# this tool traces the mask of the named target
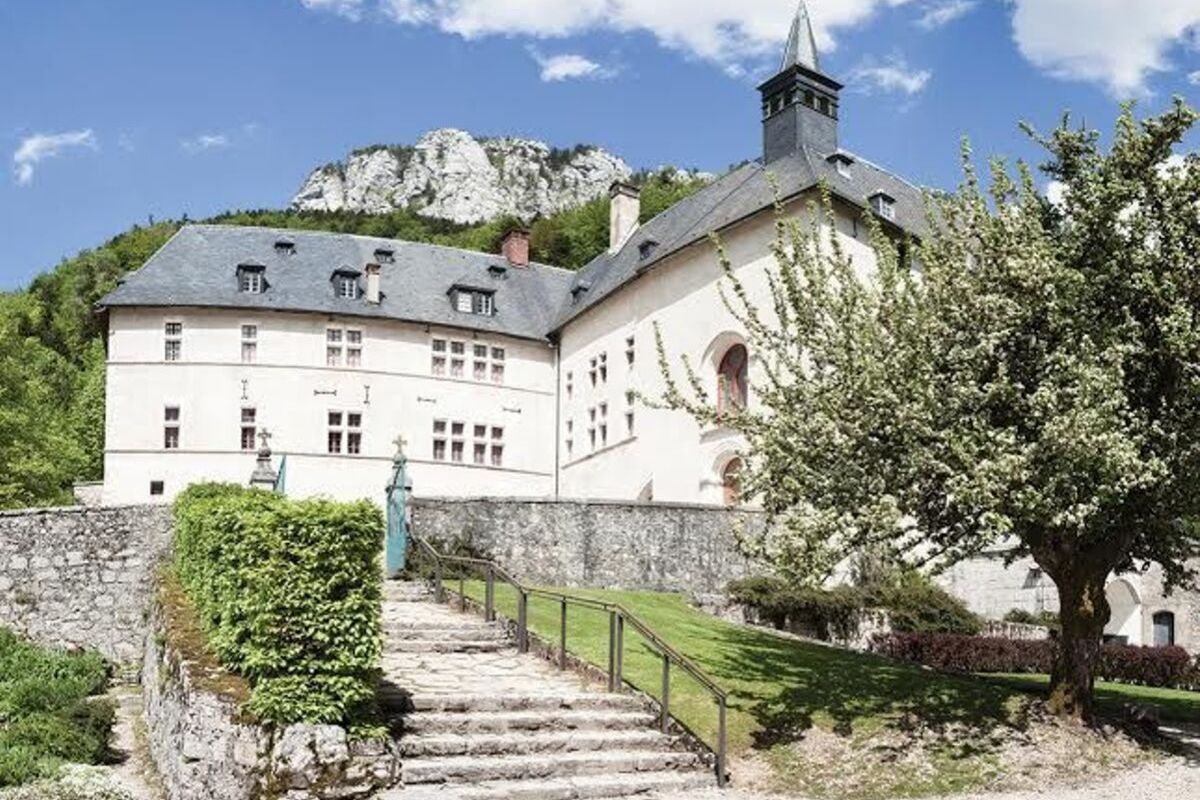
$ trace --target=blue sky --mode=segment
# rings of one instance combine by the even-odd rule
[[[409,142],[431,128],[453,126],[479,134],[525,135],[564,146],[586,141],[604,146],[638,167],[672,164],[716,171],[760,152],[757,82],[773,73],[795,0],[151,0],[0,0],[0,281],[0,289],[18,288],[59,260],[153,216],[201,217],[232,208],[283,207],[310,169],[366,144]],[[958,139],[967,134],[979,153],[1038,157],[1015,126],[1022,119],[1050,128],[1065,109],[1102,129],[1110,126],[1120,98],[1137,98],[1144,114],[1161,110],[1175,93],[1200,104],[1200,0],[810,0],[826,71],[844,81],[842,145],[921,183],[946,187],[956,183]]]

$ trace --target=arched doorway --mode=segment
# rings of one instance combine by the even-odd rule
[[[1105,592],[1111,611],[1110,619],[1104,630],[1105,641],[1115,641],[1131,644],[1140,644],[1142,639],[1141,633],[1142,613],[1140,597],[1131,583],[1124,579],[1117,579],[1107,585]]]
[[[719,412],[734,412],[746,408],[748,400],[748,354],[744,345],[739,343],[729,347],[722,356],[717,368],[717,403]]]
[[[723,504],[727,506],[737,506],[741,501],[741,474],[743,467],[743,461],[736,456],[726,464],[721,473]]]

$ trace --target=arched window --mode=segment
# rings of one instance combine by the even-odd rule
[[[733,458],[727,463],[722,472],[723,503],[727,506],[733,506],[739,504],[741,500],[741,473],[743,464],[740,458]]]
[[[1167,611],[1161,611],[1154,614],[1152,618],[1153,624],[1153,644],[1156,646],[1167,646],[1175,644],[1175,622],[1174,613]]]
[[[748,396],[748,355],[745,346],[741,344],[734,344],[725,353],[718,365],[718,412],[734,412],[746,408]]]

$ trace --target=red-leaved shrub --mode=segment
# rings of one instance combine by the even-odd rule
[[[1054,639],[1035,641],[947,634],[920,634],[895,633],[876,637],[872,643],[872,651],[890,658],[918,663],[941,670],[982,673],[1048,673],[1052,668],[1058,644]],[[1102,649],[1097,679],[1159,687],[1174,687],[1187,683],[1191,664],[1188,654],[1181,647],[1142,647],[1107,643]]]

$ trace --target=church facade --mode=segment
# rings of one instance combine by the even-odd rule
[[[835,218],[829,231],[865,270],[875,262],[863,215],[874,215],[887,232],[922,236],[925,204],[920,189],[839,146],[841,84],[822,72],[807,14],[801,3],[779,72],[761,85],[763,153],[641,225],[636,187],[612,186],[609,248],[577,273],[530,261],[527,233],[513,230],[495,255],[400,241],[337,234],[206,225],[187,226],[100,303],[108,320],[104,504],[165,502],[196,480],[247,481],[263,434],[285,469],[287,494],[383,500],[395,447],[404,442],[415,495],[430,497],[515,497],[735,505],[744,443],[733,430],[701,427],[686,414],[644,407],[635,396],[656,397],[664,388],[655,345],[656,326],[672,361],[687,357],[718,402],[753,407],[757,363],[718,292],[722,271],[709,234],[718,234],[752,301],[769,307],[765,268],[771,265],[777,191],[787,215],[805,216],[823,184],[833,197]],[[1168,600],[1153,577],[1114,579],[1110,591],[1117,613],[1108,633],[1134,643],[1191,641],[1200,630],[1200,605],[1189,596]],[[944,580],[977,611],[996,618],[1011,609],[1057,610],[1053,589],[1030,563],[1005,566],[1000,557],[962,564]]]

